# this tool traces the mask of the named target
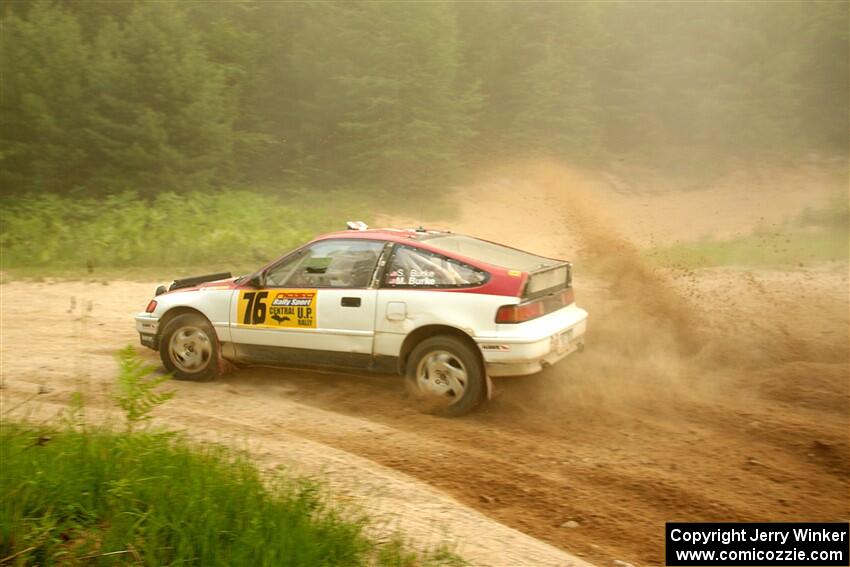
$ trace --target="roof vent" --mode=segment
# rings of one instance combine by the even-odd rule
[[[354,230],[363,231],[368,229],[368,225],[362,221],[347,221],[346,225],[348,230]]]

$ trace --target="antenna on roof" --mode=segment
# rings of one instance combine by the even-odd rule
[[[355,230],[362,231],[368,229],[368,225],[362,221],[347,221],[346,225],[348,230]]]

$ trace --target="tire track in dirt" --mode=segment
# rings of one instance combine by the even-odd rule
[[[315,441],[315,436],[300,436],[299,428],[314,431],[329,427],[369,435],[394,435],[398,432],[374,423],[299,404],[290,400],[260,397],[242,385],[238,392],[233,386],[175,383],[178,393],[174,403],[158,408],[154,424],[185,432],[198,442],[225,443],[247,452],[268,474],[283,469],[295,475],[313,477],[324,484],[333,500],[346,506],[346,511],[358,519],[362,511],[369,515],[370,523],[366,531],[377,541],[389,541],[394,534],[401,533],[415,549],[431,550],[445,544],[473,565],[494,566],[520,565],[562,567],[588,567],[587,563],[518,531],[497,523],[471,508],[463,506],[449,496],[391,468],[383,467],[356,454],[338,449],[339,440],[330,435],[328,444]],[[68,412],[74,384],[59,384],[43,389],[26,388],[35,384],[16,378],[5,385],[2,398],[4,410],[33,423],[52,423]],[[121,418],[105,388],[86,388],[85,418],[87,423],[108,423],[120,427]],[[213,391],[226,395],[210,396],[210,385]],[[198,405],[185,403],[194,399]]]
[[[649,564],[661,562],[659,534],[665,520],[764,520],[847,517],[850,467],[846,272],[826,273],[830,289],[808,289],[806,273],[733,273],[716,270],[724,289],[709,289],[702,273],[679,274],[649,266],[635,246],[621,236],[605,213],[607,196],[589,177],[548,162],[501,169],[495,181],[480,184],[498,189],[467,197],[467,210],[457,229],[492,239],[513,242],[543,254],[576,259],[577,300],[591,312],[587,353],[533,378],[501,382],[507,408],[494,403],[506,420],[519,420],[547,440],[550,448],[580,460],[579,443],[567,444],[568,435],[597,441],[598,448],[619,452],[608,471],[590,471],[574,466],[558,492],[570,496],[555,508],[598,519],[594,540],[570,541],[571,549],[587,549],[606,539],[630,539],[628,546],[613,552]],[[520,207],[493,214],[504,195],[534,195]],[[551,530],[539,516],[533,532],[549,541],[563,540],[562,530]],[[599,496],[595,506],[581,500],[576,484]],[[628,439],[630,454],[617,447],[620,434]],[[474,213],[486,201],[489,212],[480,219]],[[541,230],[550,228],[549,241],[541,238]],[[527,237],[526,226],[542,229]],[[741,305],[728,310],[731,297]],[[824,342],[822,326],[832,331]],[[507,440],[499,449],[510,452]]]

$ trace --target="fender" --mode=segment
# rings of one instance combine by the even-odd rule
[[[167,314],[177,308],[186,308],[194,310],[200,313],[208,319],[215,330],[220,342],[231,342],[230,323],[230,305],[235,292],[231,289],[211,288],[202,287],[184,292],[177,290],[155,297],[157,304],[154,310],[150,315],[154,318],[162,321]]]

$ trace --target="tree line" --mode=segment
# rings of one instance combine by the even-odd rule
[[[545,154],[593,165],[621,159],[642,162],[745,159],[811,153],[848,154],[848,2],[671,3],[397,2],[85,2],[40,0],[7,2],[2,9],[0,77],[0,182],[4,193],[38,192],[104,194],[130,190],[149,195],[222,186],[379,186],[407,192],[444,184],[471,159]]]

